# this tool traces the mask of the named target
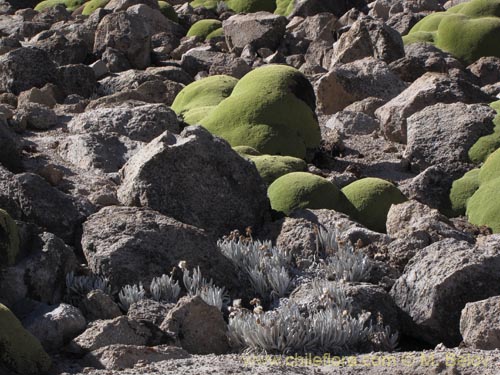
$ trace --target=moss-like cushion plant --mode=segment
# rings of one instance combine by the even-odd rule
[[[480,138],[478,140],[468,151],[468,155],[471,161],[477,164],[485,161],[490,154],[500,147],[500,101],[497,101],[490,104],[491,107],[497,111],[497,114],[493,122],[494,122],[495,126],[492,134],[487,135]]]
[[[185,122],[191,125],[198,124],[201,119],[205,117],[223,100],[231,94],[238,81],[236,78],[225,75],[216,75],[207,77],[192,83],[183,88],[176,97],[171,107],[178,115],[182,117]]]
[[[47,372],[51,366],[51,359],[42,347],[39,341],[24,328],[20,322],[10,310],[2,304],[0,304],[0,363],[15,373],[25,375],[35,375]]]
[[[466,206],[465,212],[469,221],[473,224],[480,226],[484,225],[493,229],[493,233],[500,233],[500,147],[489,156],[481,168],[466,173],[462,178],[457,180],[453,183],[450,195],[450,201],[460,209],[465,201]]]
[[[358,180],[341,189],[345,196],[355,209],[354,218],[369,229],[382,233],[386,231],[386,227],[387,215],[391,205],[405,202],[407,199],[395,185],[383,179],[370,177]]]
[[[334,184],[319,176],[306,172],[293,172],[280,177],[271,184],[268,189],[268,196],[270,200],[271,206],[274,210],[282,212],[287,215],[296,209],[308,208],[313,209],[333,209],[339,211],[346,211],[346,201],[341,192]]]
[[[489,156],[483,165],[480,169],[479,175],[479,179],[480,185],[491,180],[495,179],[500,176],[500,148],[499,148]]]
[[[273,155],[263,155],[254,149],[247,146],[239,146],[234,148],[237,152],[244,157],[254,162],[259,173],[262,178],[268,185],[283,175],[294,172],[305,171],[308,165],[301,159],[289,156]]]
[[[10,216],[6,210],[0,209],[0,266],[9,266],[14,264],[17,255],[19,251],[19,241],[20,243],[18,228],[16,223]]]
[[[178,16],[175,10],[172,5],[165,1],[158,1],[159,9],[164,16],[174,22],[178,22]]]
[[[82,15],[89,16],[96,10],[104,7],[108,4],[110,0],[91,0],[86,3],[82,12]]]
[[[466,211],[467,203],[470,197],[476,192],[480,185],[479,178],[479,169],[473,169],[465,174],[461,178],[454,181],[450,192],[451,210],[452,215],[455,216],[464,215]]]
[[[85,0],[46,0],[37,4],[34,10],[39,11],[41,11],[47,8],[53,7],[60,4],[64,6],[68,11],[73,11],[80,7],[81,6],[87,1]]]
[[[191,26],[186,35],[186,36],[191,37],[197,36],[204,40],[206,39],[208,35],[217,30],[222,28],[222,22],[218,20],[214,19],[204,19],[196,22]]]
[[[450,53],[467,64],[471,63],[483,56],[500,56],[500,44],[497,39],[500,34],[500,0],[473,0],[469,2],[459,4],[443,12],[434,13],[427,16],[416,24],[402,40],[407,44],[417,42],[429,42],[441,49]]]
[[[484,225],[491,228],[494,233],[500,233],[500,177],[481,183],[479,188],[468,201],[466,214],[470,222],[476,225]]]
[[[294,8],[294,6],[295,0],[276,0],[276,8],[274,13],[280,15],[285,16],[289,16],[292,12]]]
[[[235,86],[230,96],[219,103],[207,116],[200,120],[200,124],[214,134],[223,138],[233,146],[250,146],[263,154],[292,156],[304,159],[308,150],[318,148],[320,141],[320,131],[315,111],[315,98],[314,91],[310,83],[304,75],[296,69],[283,65],[269,65],[255,69],[245,75]]]
[[[251,13],[261,11],[274,12],[276,5],[276,0],[223,0],[225,1],[217,0],[193,0],[190,4],[193,8],[202,7],[209,9],[216,9],[219,3],[223,3],[227,9],[237,13]]]

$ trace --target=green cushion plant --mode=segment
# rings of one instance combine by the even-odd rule
[[[197,36],[204,40],[212,33],[217,30],[222,28],[222,22],[218,20],[214,19],[204,19],[196,22],[191,26],[186,35],[186,36],[191,37]]]
[[[13,313],[4,305],[0,303],[0,363],[7,368],[17,374],[28,375],[35,375],[45,373],[51,368],[51,359],[42,347],[39,341],[25,329]]]
[[[500,0],[473,0],[468,2],[459,4],[443,12],[434,13],[427,16],[416,24],[402,40],[407,44],[417,42],[429,42],[441,49],[450,53],[467,64],[471,63],[483,56],[500,56],[500,43],[498,43],[498,35],[500,35]]]
[[[236,78],[225,75],[218,75],[214,76],[210,76],[194,82],[184,87],[176,97],[171,107],[178,115],[182,117],[185,122],[191,125],[198,124],[200,120],[209,114],[219,103],[230,95],[238,81]]]
[[[304,160],[290,156],[272,155],[263,155],[251,147],[245,146],[234,147],[242,156],[254,162],[259,173],[264,181],[269,185],[278,178],[286,174],[293,172],[306,171],[307,165]]]
[[[341,192],[334,184],[319,176],[306,172],[293,172],[282,176],[275,180],[268,188],[268,195],[273,209],[287,214],[287,215],[296,209],[310,208],[311,209],[333,209],[339,211],[346,211],[346,201]]]
[[[370,229],[379,232],[386,232],[386,227],[387,215],[391,205],[405,202],[407,199],[395,185],[383,179],[370,177],[358,180],[344,187],[342,191],[349,202],[351,203],[355,210],[353,218]]]
[[[44,0],[36,5],[34,9],[34,10],[39,11],[41,11],[47,8],[53,7],[60,4],[64,6],[67,10],[72,12],[84,4],[86,0]]]
[[[303,74],[294,68],[282,65],[268,65],[256,69],[244,76],[235,86],[230,96],[219,103],[207,116],[200,120],[200,124],[216,135],[225,139],[233,146],[249,146],[264,154],[293,156],[304,160],[308,150],[314,149],[319,146],[320,138],[320,131],[315,112],[315,98],[313,89],[310,83]]]

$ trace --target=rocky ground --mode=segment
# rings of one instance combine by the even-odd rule
[[[148,0],[0,0],[0,375],[240,373],[265,374],[498,374],[500,366],[500,117],[500,54],[495,37],[500,34],[499,0],[284,0],[164,1]],[[468,35],[464,42],[449,41],[450,35]]]

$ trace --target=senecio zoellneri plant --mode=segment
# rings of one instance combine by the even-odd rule
[[[74,272],[72,271],[66,275],[66,289],[67,297],[70,303],[76,304],[78,300],[84,297],[90,292],[94,290],[100,290],[107,294],[111,295],[111,287],[109,283],[108,279],[94,274],[79,276],[75,276]]]
[[[230,302],[228,294],[225,289],[214,285],[212,279],[208,280],[202,277],[201,272],[199,267],[193,269],[192,275],[183,262],[180,265],[183,270],[183,283],[189,295],[193,296],[198,295],[208,304],[216,307],[220,310]]]
[[[351,300],[347,298],[340,283],[336,288],[322,289],[319,285],[313,289],[320,305],[307,305],[305,313],[295,301],[286,300],[275,310],[264,312],[260,306],[256,307],[253,312],[237,307],[231,309],[228,336],[233,347],[253,352],[264,352],[270,354],[341,353],[350,352],[371,339],[375,339],[377,344],[385,344],[384,350],[392,350],[397,346],[398,333],[391,334],[390,329],[386,327],[374,326],[370,321],[370,313],[364,312],[355,317],[351,313]]]
[[[327,230],[320,227],[317,234],[318,247],[321,247],[326,254],[332,254],[327,256],[324,262],[324,268],[327,274],[327,278],[339,281],[365,281],[371,268],[371,263],[369,257],[362,252],[355,249],[353,245],[348,241],[339,240],[339,229]]]
[[[153,279],[150,285],[150,289],[151,297],[156,301],[163,301],[169,303],[175,303],[178,299],[181,289],[179,285],[178,281],[174,281],[173,275],[168,276],[164,274],[160,277],[153,278]]]
[[[218,241],[218,246],[222,253],[235,264],[239,271],[245,273],[249,278],[255,292],[263,299],[272,299],[284,297],[290,290],[292,280],[288,271],[290,267],[292,259],[291,254],[272,245],[271,241],[246,241],[239,239],[225,239]]]
[[[137,302],[146,298],[146,292],[143,287],[142,283],[139,283],[139,285],[125,285],[121,290],[118,295],[119,299],[119,305],[124,311],[128,311],[131,305]]]

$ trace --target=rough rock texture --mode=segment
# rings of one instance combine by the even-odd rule
[[[231,51],[240,54],[245,46],[249,45],[255,50],[262,48],[268,48],[274,51],[278,46],[285,32],[287,21],[285,17],[271,14],[266,12],[258,12],[242,15],[236,15],[231,17],[223,22],[223,27],[227,45]]]
[[[33,87],[42,87],[47,83],[54,82],[56,77],[56,66],[45,52],[39,49],[32,47],[24,47],[12,51],[4,55],[0,56],[0,90],[10,92],[17,95],[21,92],[29,89]],[[29,60],[29,64],[25,63]]]
[[[446,345],[458,345],[461,340],[459,328],[460,314],[466,303],[480,300],[500,294],[500,245],[494,242],[475,246],[467,242],[450,239],[446,239],[435,243],[419,251],[408,263],[403,274],[396,282],[391,290],[391,294],[394,300],[404,313],[403,317],[405,322],[403,329],[405,333],[434,345],[442,342]]]
[[[124,55],[127,59],[132,67],[138,69],[144,69],[150,65],[151,37],[150,29],[141,16],[125,12],[117,12],[105,16],[100,22],[96,32],[94,47],[94,53],[101,55],[108,48],[113,48]]]
[[[148,285],[152,278],[170,272],[180,261],[185,260],[190,269],[199,266],[204,277],[208,279],[213,278],[218,285],[232,287],[236,276],[229,261],[217,250],[214,242],[202,231],[192,226],[185,224],[147,208],[140,208],[112,206],[104,208],[96,214],[92,215],[84,224],[82,242],[83,251],[90,267],[93,271],[109,278],[111,285],[117,288],[142,281],[144,285]]]
[[[440,209],[447,213],[451,207],[449,195],[452,184],[456,179],[460,178],[471,169],[470,164],[456,163],[448,165],[436,165],[429,167],[413,178],[406,181],[401,185],[401,189],[408,198],[413,199],[425,204],[430,207]]]
[[[351,135],[363,135],[370,134],[379,128],[378,121],[371,117],[361,112],[353,112],[344,110],[337,113],[329,119],[325,126],[338,131],[342,134]]]
[[[399,33],[380,20],[368,16],[360,18],[350,27],[349,31],[342,34],[338,41],[334,44],[333,55],[331,66],[348,63],[371,56],[388,63],[403,57],[404,53],[403,41]]]
[[[101,320],[113,319],[122,315],[122,314],[118,306],[109,295],[105,293],[101,290],[93,290],[88,293],[82,300],[79,306],[80,309],[88,321]]]
[[[53,187],[43,178],[38,175],[30,173],[22,173],[13,177],[13,186],[16,190],[15,197],[19,204],[23,213],[24,218],[35,223],[60,237],[69,243],[73,242],[77,233],[79,225],[84,221],[84,211],[77,200],[73,197]]]
[[[111,345],[119,344],[126,345],[135,345],[139,346],[143,345],[150,346],[165,344],[171,340],[169,336],[154,326],[145,324],[132,320],[125,316],[121,316],[111,320],[99,320],[91,323],[87,329],[70,343],[69,348],[72,352],[81,354],[93,351]]]
[[[161,345],[150,347],[146,346],[124,345],[118,344],[103,347],[93,351],[85,356],[84,361],[87,365],[98,369],[115,370],[120,370],[132,368],[139,362],[143,365],[164,361],[169,361],[191,357],[188,352],[178,347]]]
[[[29,332],[39,339],[45,350],[50,351],[54,351],[60,348],[69,341],[84,331],[86,327],[86,321],[80,310],[73,306],[64,303],[56,306],[47,306],[43,305],[30,314],[27,318],[23,320],[23,324]]]
[[[368,57],[354,62],[334,67],[329,72],[316,82],[315,87],[315,91],[317,99],[318,109],[325,114],[332,114],[343,109],[354,102],[362,100],[369,97],[376,97],[387,101],[399,95],[407,86],[393,73],[389,69],[387,64],[372,57]],[[369,86],[366,82],[370,82]]]
[[[496,114],[488,105],[456,103],[449,104],[439,103],[433,106],[429,106],[407,118],[407,146],[403,156],[409,163],[412,169],[419,172],[433,165],[447,165],[455,163],[470,163],[468,152],[480,137],[492,133],[494,127],[493,120]]]
[[[387,216],[386,227],[388,236],[395,240],[388,247],[389,255],[392,263],[398,265],[401,270],[415,254],[419,250],[431,244],[442,240],[446,238],[452,238],[473,243],[473,237],[455,228],[448,218],[440,213],[436,210],[414,200],[396,205],[391,206]]]
[[[143,299],[138,301],[130,306],[127,312],[127,316],[133,320],[142,321],[147,321],[159,327],[162,323],[167,315],[170,309],[176,305],[172,304],[167,304],[160,302],[155,301],[151,299]]]
[[[123,105],[112,108],[98,108],[75,116],[68,124],[68,129],[71,134],[61,142],[58,148],[60,153],[63,158],[81,168],[87,169],[91,168],[107,173],[116,172],[124,165],[126,161],[148,142],[166,131],[179,132],[179,124],[174,112],[165,105],[161,104],[143,104],[133,107]]]
[[[385,137],[390,140],[397,142],[406,143],[407,139],[407,124],[406,119],[412,115],[428,106],[438,103],[448,103],[461,102],[465,103],[488,102],[491,100],[478,87],[465,80],[460,78],[456,78],[446,74],[434,73],[426,73],[410,85],[407,89],[383,106],[378,109],[375,113],[381,124]]]
[[[466,304],[462,312],[460,320],[460,332],[463,337],[463,341],[467,347],[488,350],[500,349],[500,323],[498,318],[500,311],[500,296],[496,296],[480,301]]]
[[[187,352],[194,354],[226,354],[229,350],[229,343],[226,334],[227,327],[221,312],[215,307],[207,304],[198,296],[181,298],[177,304],[168,314],[161,326],[164,331],[176,333],[175,334],[180,344]]]
[[[66,290],[65,283],[66,274],[74,270],[78,263],[73,251],[70,247],[65,245],[61,239],[50,233],[45,232],[28,238],[21,242],[21,253],[28,256],[14,266],[4,269],[0,276],[0,301],[9,306],[13,306],[25,298],[29,298],[49,304],[59,304]]]
[[[183,222],[205,229],[219,236],[237,228],[243,229],[248,226],[260,226],[266,216],[269,205],[264,184],[253,164],[240,156],[223,140],[213,136],[201,127],[187,127],[178,137],[166,132],[151,142],[127,162],[121,171],[122,183],[118,191],[119,200],[125,205],[149,207]]]
[[[479,59],[475,62],[466,68],[480,80],[481,86],[483,86],[500,82],[500,57],[488,56]]]

